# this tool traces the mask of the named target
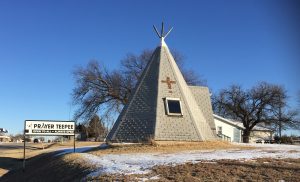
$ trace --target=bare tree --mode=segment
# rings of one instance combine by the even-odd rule
[[[272,118],[270,118],[270,125],[273,126],[274,130],[277,131],[279,138],[283,137],[282,136],[282,131],[288,129],[300,129],[300,121],[296,119],[296,117],[298,113],[296,110],[288,110],[286,109],[286,105],[282,105],[277,108],[275,108],[273,112],[274,114]]]
[[[219,94],[213,96],[213,106],[214,112],[223,116],[238,120],[242,122],[245,128],[243,134],[243,141],[248,144],[250,133],[254,126],[261,123],[268,123],[278,121],[278,116],[275,114],[279,107],[284,108],[286,104],[287,95],[283,87],[281,86],[270,84],[265,82],[261,82],[256,86],[249,90],[243,90],[241,86],[235,85],[232,86],[227,89],[221,90]],[[290,122],[293,118],[293,115],[289,115],[289,117],[284,117],[286,123],[292,123]],[[283,121],[283,116],[286,116],[282,114],[280,120]]]
[[[274,108],[273,113],[274,113],[272,123],[275,129],[275,131],[277,131],[280,138],[282,137],[282,130],[284,130],[290,128],[297,129],[300,127],[299,124],[300,124],[299,121],[296,120],[296,115],[297,117],[298,111],[296,110],[288,110],[287,99],[287,97],[281,98],[283,97],[279,97],[279,102],[278,106]]]
[[[110,71],[96,61],[90,61],[86,68],[81,67],[76,69],[73,74],[77,84],[73,90],[73,104],[77,105],[78,109],[75,113],[75,120],[81,119],[86,122],[90,120],[96,113],[100,114],[102,120],[112,120],[121,109],[128,101],[130,95],[142,73],[152,56],[152,50],[143,50],[140,55],[131,54],[127,54],[123,60],[121,60],[121,65],[120,69]],[[192,70],[182,69],[183,74],[188,84],[197,85],[202,85],[206,83],[194,72]],[[180,68],[183,68],[183,57],[178,51],[174,51],[173,55]]]
[[[145,51],[144,49],[140,55],[128,54],[126,56],[121,62],[122,67],[121,68],[123,74],[130,78],[133,80],[133,88],[135,85],[137,80],[138,80],[142,73],[144,69],[147,65],[151,58],[153,51],[154,50],[150,50],[146,49]],[[195,85],[201,86],[206,85],[206,80],[202,79],[199,75],[192,70],[190,69],[186,69],[184,65],[184,57],[180,52],[176,50],[171,50],[172,54],[186,81],[188,85],[192,85],[197,86]]]
[[[124,75],[117,71],[113,71],[109,72],[102,66],[96,61],[92,61],[88,63],[87,68],[79,68],[75,70],[74,74],[76,81],[76,86],[73,90],[73,103],[79,107],[75,114],[75,120],[81,118],[85,121],[90,120],[100,109],[103,111],[103,115],[108,115],[112,112],[118,111],[120,106],[121,105],[126,103],[130,93],[131,89],[130,84],[127,84],[128,79],[123,77]]]
[[[19,141],[23,139],[24,139],[24,135],[19,133],[19,134],[12,135],[11,133],[10,137],[13,142]]]
[[[94,115],[86,127],[86,128],[88,132],[88,137],[95,137],[95,138],[98,142],[100,138],[104,138],[106,135],[106,131],[107,131],[103,123],[98,115]]]

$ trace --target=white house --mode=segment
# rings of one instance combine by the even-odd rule
[[[244,129],[244,127],[240,124],[236,122],[230,120],[214,114],[214,121],[215,123],[217,136],[223,139],[224,140],[232,142],[242,142],[242,133]]]
[[[0,135],[0,142],[10,142],[11,140],[12,139],[8,136],[2,135]]]
[[[252,143],[254,143],[260,141],[265,143],[271,140],[273,140],[273,133],[275,132],[270,129],[263,126],[255,126],[252,130],[250,134],[249,142]]]
[[[8,130],[4,129],[5,128],[0,128],[0,142],[8,142],[12,139],[8,136],[7,137]]]
[[[245,129],[242,123],[242,122],[237,121],[233,121],[214,114],[214,121],[215,123],[217,136],[223,139],[224,140],[232,142],[242,142],[243,140],[242,141],[243,130]],[[263,142],[267,142],[271,140],[273,140],[273,132],[271,129],[261,126],[255,126],[250,133],[249,143],[254,143],[259,141]]]

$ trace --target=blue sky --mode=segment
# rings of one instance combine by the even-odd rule
[[[0,127],[6,128],[12,133],[22,132],[24,120],[29,119],[40,119],[69,120],[69,115],[73,116],[74,107],[70,105],[71,101],[71,93],[74,86],[72,71],[79,66],[85,66],[90,59],[97,59],[111,69],[117,68],[122,58],[129,52],[138,54],[144,49],[153,49],[158,45],[159,41],[152,28],[153,24],[159,26],[163,19],[167,27],[175,26],[173,31],[166,40],[169,48],[179,50],[185,57],[185,66],[193,69],[206,80],[211,90],[215,92],[232,84],[240,84],[245,88],[249,88],[261,81],[284,85],[290,96],[290,106],[297,107],[296,96],[300,89],[299,79],[300,75],[300,27],[299,4],[295,1],[174,1],[140,1],[136,0],[128,1],[29,1],[0,0]]]

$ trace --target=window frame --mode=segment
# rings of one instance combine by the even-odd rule
[[[219,135],[223,135],[223,127],[221,126],[217,126],[217,134]]]
[[[166,97],[165,99],[164,97],[165,104],[166,114],[170,116],[183,116],[182,106],[180,98],[176,98]],[[175,113],[169,112],[169,108],[168,101],[177,101],[179,102],[180,110],[182,112],[178,113]]]

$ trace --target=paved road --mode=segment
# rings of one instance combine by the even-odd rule
[[[26,142],[26,149],[35,150],[40,150],[44,148],[42,147],[45,147],[45,150],[42,151],[46,152],[53,151],[60,151],[62,155],[63,154],[70,153],[74,151],[73,146],[64,146],[51,148],[47,148],[52,144],[55,144],[53,143],[30,143]],[[11,152],[12,151],[22,151],[24,146],[24,143],[0,143],[0,158],[1,156],[1,152],[2,154],[6,153],[6,154]],[[76,146],[76,152],[82,152],[90,149],[95,147],[99,147],[99,144],[94,145],[80,146]],[[104,147],[103,145],[102,147]]]
[[[3,151],[15,149],[20,149],[24,147],[24,143],[8,142],[10,143],[0,143],[0,152]],[[37,149],[42,147],[42,144],[40,143],[27,143],[26,141],[26,149]]]

